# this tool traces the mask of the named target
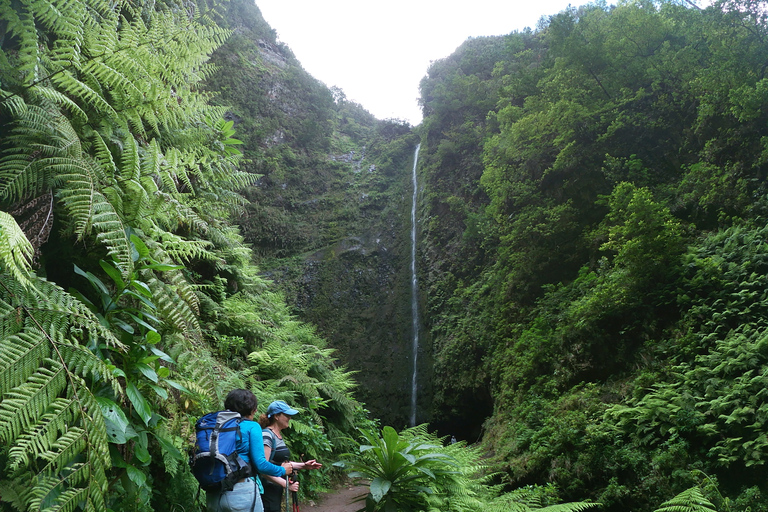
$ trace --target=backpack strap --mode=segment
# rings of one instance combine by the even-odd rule
[[[269,434],[267,434],[270,439],[271,443],[271,449],[270,456],[268,462],[272,463],[274,464],[273,460],[275,452],[277,440],[276,439],[276,435],[272,430],[267,427],[263,430]]]

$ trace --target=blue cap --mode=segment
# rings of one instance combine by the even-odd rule
[[[296,414],[300,411],[298,411],[289,407],[285,401],[279,400],[271,403],[268,408],[267,413],[267,417],[271,418],[275,415],[281,413],[291,416]]]

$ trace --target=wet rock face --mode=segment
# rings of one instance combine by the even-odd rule
[[[286,282],[287,272],[278,277],[277,273],[273,274],[283,288],[295,291],[287,302],[294,304],[300,317],[318,326],[319,330],[337,351],[339,363],[356,372],[356,378],[360,384],[356,394],[376,416],[386,423],[401,426],[406,424],[409,412],[412,365],[410,348],[411,326],[410,315],[408,261],[397,240],[378,232],[344,239],[309,255],[302,263],[299,274],[294,273],[291,283]]]
[[[410,255],[410,169],[413,144],[402,144],[404,159],[393,164],[391,154],[385,164],[376,158],[375,143],[371,152],[362,144],[328,155],[324,163],[310,169],[295,171],[288,177],[321,176],[312,186],[296,183],[284,191],[276,181],[264,180],[262,200],[276,202],[279,195],[293,194],[293,201],[281,203],[281,214],[287,216],[287,221],[271,230],[261,240],[251,242],[269,252],[272,233],[276,242],[287,245],[286,238],[292,228],[296,232],[289,253],[277,260],[270,260],[269,276],[285,294],[287,302],[293,306],[298,317],[317,326],[319,332],[336,351],[339,364],[356,373],[355,377],[359,384],[356,395],[376,417],[386,424],[401,427],[409,423],[413,366]],[[429,356],[419,354],[420,374],[428,367]],[[273,221],[273,216],[260,217],[259,229]],[[420,387],[428,388],[429,379],[419,379]]]
[[[260,51],[261,59],[282,69],[286,68],[288,64],[287,60],[278,47],[270,42],[260,38],[257,42],[258,47]]]

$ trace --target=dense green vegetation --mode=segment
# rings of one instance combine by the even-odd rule
[[[532,486],[509,493],[502,493],[501,486],[490,485],[493,478],[479,445],[467,446],[465,442],[446,443],[447,439],[439,439],[423,425],[403,430],[399,435],[392,427],[384,427],[379,437],[378,432],[362,429],[363,443],[357,453],[348,453],[337,465],[344,468],[358,485],[367,485],[369,489],[361,509],[367,512],[387,511],[408,512],[424,511],[433,512],[470,512],[480,510],[490,512],[528,512],[534,510],[545,512],[578,512],[599,506],[594,503],[558,503],[552,488]]]
[[[722,1],[704,10],[672,2],[639,2],[609,7],[600,3],[569,9],[549,18],[536,30],[501,37],[470,39],[449,58],[434,63],[421,85],[424,110],[422,178],[428,187],[420,214],[427,220],[421,257],[435,357],[434,424],[446,433],[459,432],[473,442],[480,435],[511,486],[550,482],[558,486],[566,499],[595,499],[607,510],[648,510],[696,483],[718,510],[766,510],[765,369],[765,206],[768,30],[765,2]]]
[[[251,388],[263,403],[282,398],[301,410],[288,437],[293,451],[325,462],[328,469],[302,477],[302,492],[313,494],[330,483],[332,461],[345,451],[344,465],[371,481],[367,510],[585,510],[590,499],[608,511],[768,511],[766,390],[768,361],[768,189],[768,7],[763,1],[723,0],[704,10],[679,2],[636,1],[575,7],[545,19],[536,30],[468,40],[450,57],[433,63],[421,84],[424,121],[417,129],[399,120],[380,120],[308,75],[250,2],[238,0],[216,4],[56,2],[0,2],[0,382],[0,510],[196,510],[196,484],[186,466],[192,423],[234,386]],[[410,387],[409,220],[410,168],[416,143],[420,142],[419,268],[428,351],[420,355],[420,407],[432,424],[398,432],[408,417]],[[387,425],[380,431],[359,398]],[[457,434],[461,442],[444,447],[446,434]]]
[[[0,4],[0,203],[0,504],[1,510],[196,510],[199,492],[186,462],[195,418],[221,407],[222,397],[233,387],[251,387],[264,405],[275,399],[285,399],[301,410],[291,434],[294,452],[324,460],[335,451],[353,448],[350,436],[357,425],[370,425],[366,410],[351,396],[355,383],[314,328],[293,316],[282,297],[256,270],[250,250],[233,224],[248,204],[241,191],[258,178],[243,164],[242,141],[235,138],[234,121],[225,106],[215,106],[202,81],[215,71],[208,58],[232,33],[213,21],[222,19],[216,7],[201,4],[94,2],[7,2]],[[304,479],[303,491],[313,493],[329,483],[328,472],[315,472]]]

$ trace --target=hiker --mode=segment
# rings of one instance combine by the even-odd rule
[[[279,465],[270,464],[265,457],[263,446],[262,428],[253,418],[257,410],[257,397],[251,392],[244,389],[233,389],[227,396],[224,403],[225,408],[231,411],[238,412],[245,419],[240,424],[241,437],[237,440],[237,452],[252,468],[254,476],[257,471],[262,474],[283,478],[292,473],[293,467],[289,461]],[[261,498],[262,486],[258,478],[251,476],[240,480],[231,491],[207,491],[207,512],[263,512],[263,506]]]
[[[289,406],[286,402],[279,400],[271,403],[268,408],[267,412],[259,417],[259,422],[263,430],[263,441],[265,457],[274,464],[283,463],[290,460],[290,452],[283,439],[282,430],[288,427],[292,416],[299,412]],[[273,476],[267,476],[263,479],[264,489],[263,501],[264,507],[264,512],[280,512],[283,493],[287,479]],[[323,466],[313,459],[306,462],[293,462],[294,470],[303,469],[317,469]],[[292,492],[298,492],[298,481],[293,481],[288,486],[288,490]]]

